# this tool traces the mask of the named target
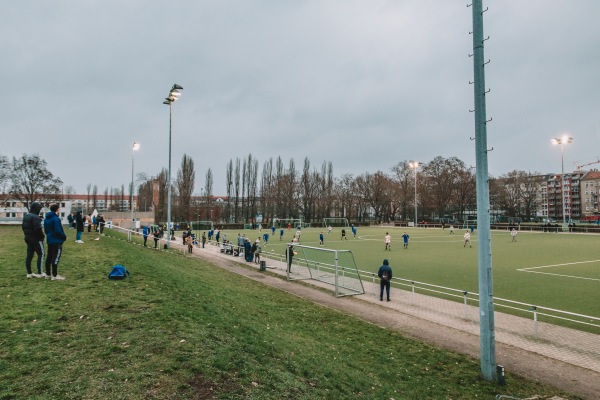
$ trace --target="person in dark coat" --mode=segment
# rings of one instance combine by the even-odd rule
[[[245,246],[244,250],[245,260],[246,262],[250,262],[252,261],[254,256],[252,250],[252,246],[249,239],[246,239],[244,246]]]
[[[384,301],[383,300],[384,287],[386,289],[387,301],[390,301],[390,284],[392,277],[392,270],[389,264],[388,258],[383,260],[383,265],[379,268],[378,272],[378,276],[380,279],[380,301]]]
[[[48,257],[45,262],[46,278],[50,278],[52,280],[66,280],[63,276],[59,275],[57,270],[59,261],[62,254],[62,245],[67,238],[64,232],[60,218],[58,215],[59,209],[59,204],[53,204],[50,208],[51,211],[45,215],[44,226],[48,247]]]
[[[287,259],[288,268],[287,271],[289,273],[291,272],[291,268],[293,257],[295,254],[294,248],[292,245],[288,245],[286,253]]]
[[[97,222],[100,235],[104,235],[103,232],[106,222],[102,213],[97,218]]]
[[[41,218],[39,214],[43,205],[37,202],[33,202],[29,208],[29,212],[24,215],[22,225],[22,229],[24,233],[27,246],[27,253],[25,263],[27,274],[27,278],[45,278],[46,274],[42,270],[42,266],[44,262],[44,242],[45,236],[42,225]],[[31,266],[34,254],[37,254],[37,274],[33,274]]]
[[[84,231],[84,219],[81,211],[77,211],[75,217],[76,229],[77,231],[76,238],[75,242],[81,244],[85,243],[81,240],[81,239],[83,231]]]

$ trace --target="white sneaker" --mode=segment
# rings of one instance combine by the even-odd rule
[[[57,276],[54,276],[50,279],[54,281],[55,280],[65,280],[66,278],[60,275],[55,275]]]
[[[85,243],[81,240],[77,240],[74,242],[81,244]]]
[[[29,279],[33,278],[35,276],[32,274],[28,274],[25,276]]]
[[[44,273],[40,273],[42,274],[34,274],[32,275],[36,278],[45,278],[46,276],[46,274]]]

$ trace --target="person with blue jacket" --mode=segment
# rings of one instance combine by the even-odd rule
[[[392,270],[389,264],[388,258],[383,260],[383,265],[379,268],[378,272],[378,276],[380,279],[380,301],[384,301],[383,300],[384,287],[386,289],[387,301],[390,301],[390,284],[392,277]]]
[[[142,235],[143,233],[144,247],[148,246],[147,245],[147,240],[149,235],[149,231],[148,226],[145,225],[143,228]]]
[[[61,220],[58,214],[59,212],[59,204],[53,204],[50,208],[51,211],[45,215],[44,226],[48,248],[48,256],[45,262],[46,278],[53,280],[66,280],[63,276],[59,275],[57,270],[59,261],[62,254],[62,245],[67,238],[63,229]]]

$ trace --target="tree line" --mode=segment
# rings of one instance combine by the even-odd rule
[[[356,176],[349,174],[334,176],[333,163],[327,160],[316,166],[306,157],[299,169],[293,158],[286,162],[280,157],[267,159],[259,169],[259,161],[249,153],[248,157],[231,159],[226,165],[226,195],[219,199],[213,193],[212,169],[207,170],[200,196],[194,194],[196,175],[194,160],[185,153],[172,183],[172,221],[188,221],[202,219],[215,219],[224,223],[237,223],[252,222],[258,214],[266,218],[301,218],[307,222],[318,222],[327,217],[346,218],[357,223],[371,221],[413,220],[416,203],[419,220],[451,219],[462,220],[469,214],[476,214],[476,187],[474,170],[456,157],[445,158],[440,155],[416,168],[409,160],[401,161],[387,171],[366,172]],[[74,192],[71,186],[64,187],[62,180],[49,171],[45,162],[38,154],[25,155],[11,159],[0,155],[0,189],[27,205],[43,197],[46,201],[66,199]],[[489,177],[491,210],[510,217],[535,218],[540,202],[540,192],[548,177],[538,173],[515,170],[497,177]],[[164,168],[154,177],[140,172],[137,176],[137,209],[144,211],[154,205],[155,221],[167,221],[168,171]],[[96,185],[87,184],[87,195],[93,207],[100,196]],[[103,194],[128,198],[124,186],[118,188],[106,188]],[[200,209],[219,210],[213,215],[200,215]],[[129,196],[134,188],[129,184]]]

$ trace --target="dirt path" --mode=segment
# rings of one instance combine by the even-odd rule
[[[196,255],[230,271],[313,302],[385,328],[393,329],[421,341],[478,359],[479,355],[479,339],[478,335],[449,327],[404,313],[387,306],[388,303],[379,303],[363,296],[336,298],[331,291],[324,290],[316,284],[301,282],[289,282],[280,276],[284,271],[269,270],[265,273],[254,268],[255,264],[245,264],[241,259],[223,255],[208,249],[196,251]],[[586,399],[600,399],[600,373],[528,351],[523,348],[509,345],[496,341],[496,354],[497,364],[505,366],[507,372],[519,374],[533,380],[545,383]],[[386,312],[379,312],[383,308]]]

